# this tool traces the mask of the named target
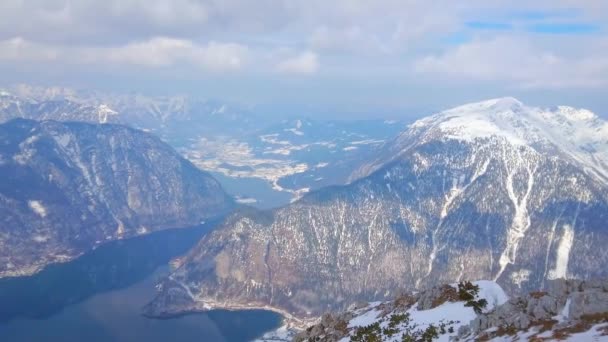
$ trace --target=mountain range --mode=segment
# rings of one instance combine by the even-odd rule
[[[497,282],[509,294],[544,288],[550,279],[606,277],[608,256],[603,246],[607,245],[608,199],[607,166],[608,124],[590,111],[568,107],[542,108],[529,107],[513,98],[500,98],[454,108],[417,121],[381,149],[376,156],[361,164],[351,176],[352,183],[313,191],[291,205],[267,211],[248,209],[235,212],[215,231],[206,237],[180,261],[176,270],[159,285],[159,295],[145,309],[148,315],[165,316],[214,308],[265,308],[278,311],[297,321],[312,319],[327,311],[341,310],[357,300],[384,300],[403,290],[414,290],[467,279],[490,279]]]
[[[212,100],[183,95],[173,96],[147,96],[139,94],[115,94],[56,87],[49,88],[21,85],[0,92],[0,123],[15,118],[23,118],[39,120],[74,121],[94,123],[117,123],[150,132],[158,136],[203,170],[211,172],[227,181],[232,194],[246,202],[264,208],[285,204],[309,191],[329,185],[344,184],[355,166],[378,147],[398,134],[404,125],[398,121],[376,120],[352,121],[326,121],[301,118],[279,119],[269,118],[253,109],[235,105],[222,101]],[[250,185],[265,182],[265,187]],[[258,190],[241,191],[245,187]],[[243,186],[243,179],[252,181]]]

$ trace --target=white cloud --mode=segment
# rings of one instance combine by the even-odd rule
[[[184,63],[212,71],[223,71],[240,69],[245,63],[248,55],[248,47],[239,44],[229,43],[221,43],[213,41],[203,45],[195,43],[189,40],[163,37],[155,37],[149,40],[118,46],[92,47],[88,46],[55,46],[27,41],[22,38],[15,38],[0,42],[0,60],[19,62],[27,61],[34,62],[45,62],[52,61],[59,62],[63,65],[74,64],[97,64],[134,65],[146,67],[166,67]]]
[[[359,26],[358,25],[341,28],[334,28],[326,26],[319,27],[313,31],[309,40],[309,44],[314,50],[325,51],[332,53],[362,53],[366,54],[371,53],[383,53],[388,52],[388,47],[383,44],[377,36]]]
[[[319,59],[316,53],[310,51],[306,51],[297,56],[289,58],[281,62],[276,66],[277,70],[284,73],[305,74],[311,74],[316,72],[319,68]]]
[[[427,56],[418,60],[414,64],[414,69],[420,73],[434,74],[443,77],[451,77],[455,79],[505,82],[511,85],[524,88],[551,88],[594,87],[608,84],[608,56],[590,51],[567,57],[547,49],[543,49],[524,37],[503,36],[485,40],[477,40],[457,46],[441,54]]]
[[[608,18],[608,0],[542,0],[523,2],[503,0],[436,1],[420,0],[106,0],[1,0],[0,5],[0,67],[4,72],[4,78],[21,80],[30,70],[42,82],[62,80],[81,80],[86,83],[128,75],[133,84],[145,82],[138,75],[161,80],[176,75],[196,76],[199,71],[243,71],[240,76],[263,79],[276,77],[275,71],[288,74],[316,74],[322,67],[323,77],[355,86],[354,77],[373,81],[360,86],[368,93],[393,94],[406,91],[404,85],[419,90],[421,85],[440,82],[447,78],[487,81],[489,87],[581,88],[606,85],[608,47],[599,48],[598,41],[607,37],[603,26]],[[581,36],[547,35],[526,32],[533,20],[549,23],[560,21],[600,26],[593,39],[581,43]],[[491,24],[503,24],[513,30],[476,30],[466,23],[474,21]],[[478,39],[459,46],[450,44],[472,38]],[[157,73],[146,73],[146,69],[159,68]],[[597,45],[593,51],[580,45]],[[197,82],[210,82],[208,77],[201,77]],[[389,84],[389,92],[377,84]],[[232,86],[228,84],[228,96],[232,96]],[[227,84],[237,78],[226,77]],[[559,18],[553,18],[551,13],[559,13]],[[392,85],[398,79],[400,87]]]
[[[52,61],[57,60],[60,54],[60,51],[52,47],[42,44],[36,44],[28,41],[20,37],[16,37],[4,41],[0,41],[0,61]]]
[[[198,45],[189,40],[157,37],[147,41],[128,44],[124,46],[109,48],[100,48],[86,51],[88,59],[92,61],[107,61],[115,63],[139,65],[155,67],[160,66],[171,66],[181,62],[185,62],[211,70],[218,71],[239,69],[243,66],[248,50],[245,46],[231,43],[220,43],[212,41],[204,45]]]

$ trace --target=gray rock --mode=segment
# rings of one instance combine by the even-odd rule
[[[608,312],[608,292],[595,288],[593,289],[589,289],[583,292],[573,293],[571,294],[570,299],[571,300],[569,313],[572,319],[578,319],[585,315],[590,315]]]
[[[603,314],[608,314],[608,293],[604,289],[608,284],[608,280],[595,280],[591,281],[569,280],[561,279],[549,282],[546,293],[542,292],[536,292],[520,297],[511,298],[508,302],[496,308],[490,312],[479,316],[472,321],[466,329],[461,329],[458,335],[460,339],[471,338],[490,328],[513,326],[518,330],[525,331],[538,322],[555,320],[558,318],[565,321],[554,326],[553,329],[564,328],[575,325],[582,318],[586,315]],[[569,307],[566,313],[567,317],[557,317],[563,313],[567,302],[569,302]]]

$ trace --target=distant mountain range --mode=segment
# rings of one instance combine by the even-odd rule
[[[411,290],[467,279],[492,279],[510,293],[544,288],[550,279],[569,277],[588,279],[608,276],[608,255],[604,248],[608,243],[608,124],[589,111],[565,107],[544,109],[529,107],[512,98],[500,98],[454,108],[415,122],[368,161],[361,163],[351,177],[352,183],[314,191],[288,206],[268,211],[242,210],[229,217],[221,227],[203,239],[180,263],[180,267],[160,285],[159,296],[145,309],[148,315],[164,316],[212,308],[237,308],[258,307],[276,310],[298,320],[318,317],[324,312],[344,309],[356,300],[382,300],[392,298],[400,289]]]
[[[95,123],[119,123],[154,133],[202,169],[221,175],[223,180],[239,180],[243,179],[260,180],[269,184],[263,191],[237,191],[232,194],[246,202],[262,207],[270,207],[289,202],[270,202],[265,198],[275,193],[286,193],[288,198],[298,198],[306,192],[329,185],[344,184],[355,166],[372,154],[384,143],[397,135],[404,126],[403,122],[379,120],[353,121],[319,121],[304,119],[275,120],[249,109],[218,101],[199,99],[189,96],[159,96],[153,97],[136,94],[110,94],[88,91],[78,91],[66,88],[47,88],[22,85],[0,92],[0,123],[15,118],[23,118],[39,120],[76,121]],[[230,189],[244,188],[238,183]]]
[[[119,125],[98,125],[83,123],[15,119],[0,125],[0,260],[0,277],[29,275],[52,263],[69,261],[105,242],[136,236],[162,229],[197,225],[203,220],[224,214],[233,208],[234,203],[214,178],[198,169],[159,139],[149,134]]]

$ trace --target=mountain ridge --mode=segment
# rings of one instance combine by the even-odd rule
[[[0,186],[0,210],[3,220],[0,226],[0,276],[15,276],[33,274],[50,263],[68,261],[106,241],[141,235],[155,230],[196,225],[203,220],[220,215],[234,206],[234,202],[211,176],[199,170],[159,139],[141,131],[118,125],[109,124],[97,125],[85,123],[48,121],[39,122],[25,119],[15,119],[0,126],[0,174],[5,181]]]
[[[380,157],[362,166],[351,175],[351,180],[367,175],[382,165],[395,159],[412,147],[436,136],[440,136],[444,139],[471,142],[477,139],[488,139],[505,138],[512,144],[532,147],[536,149],[552,148],[585,165],[603,181],[608,184],[608,123],[589,110],[563,106],[546,109],[535,107],[529,107],[513,97],[504,97],[464,105],[449,109],[419,120],[409,125],[407,130],[385,147],[385,151],[380,153]]]
[[[383,161],[374,172],[347,185],[316,191],[289,205],[259,215],[254,212],[234,215],[217,230],[202,240],[184,259],[183,263],[160,288],[159,296],[146,308],[150,315],[175,313],[192,310],[204,310],[206,303],[214,303],[214,307],[257,305],[289,312],[298,319],[316,317],[328,310],[338,310],[357,300],[383,300],[399,289],[417,289],[440,283],[448,283],[464,279],[494,279],[510,293],[543,287],[549,279],[564,277],[589,278],[607,276],[603,265],[608,259],[601,246],[608,241],[605,224],[608,220],[608,186],[582,164],[551,147],[514,144],[503,136],[469,140],[453,139],[427,125],[410,127],[384,151],[405,151],[397,158]]]

